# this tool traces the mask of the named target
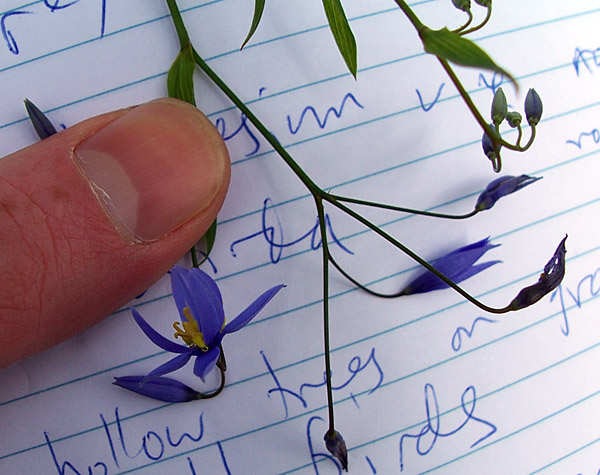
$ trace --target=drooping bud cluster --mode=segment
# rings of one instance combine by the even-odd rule
[[[528,149],[533,142],[535,135],[535,129],[541,118],[543,110],[542,102],[540,97],[534,89],[529,89],[524,102],[524,109],[528,124],[532,129],[531,137],[526,145],[521,146],[522,131],[521,126],[522,120],[522,116],[518,111],[508,111],[508,103],[503,89],[500,86],[495,92],[491,107],[491,116],[492,122],[489,126],[496,132],[496,136],[491,136],[485,130],[482,139],[482,146],[485,154],[494,164],[499,163],[499,152],[502,145],[516,151],[524,151]],[[510,127],[518,130],[518,135],[515,144],[510,144],[501,137],[500,125],[504,122],[505,119]]]

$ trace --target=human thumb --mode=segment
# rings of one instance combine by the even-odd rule
[[[156,281],[204,234],[215,218],[224,200],[229,181],[230,169],[228,153],[220,136],[208,119],[192,106],[173,99],[160,99],[143,105],[94,117],[0,160],[0,368],[47,348],[87,328],[129,301]]]

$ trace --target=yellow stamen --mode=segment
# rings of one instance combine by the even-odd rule
[[[204,340],[202,332],[199,329],[196,321],[191,314],[190,307],[185,307],[182,311],[185,316],[187,321],[181,323],[183,330],[180,326],[180,322],[172,323],[175,330],[174,337],[176,338],[181,337],[187,345],[196,347],[205,352],[209,350],[209,349]]]

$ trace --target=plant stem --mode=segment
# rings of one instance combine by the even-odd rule
[[[399,249],[426,269],[430,271],[467,300],[483,310],[490,313],[499,314],[511,311],[510,307],[496,308],[485,305],[467,292],[442,273],[432,266],[426,261],[400,242],[361,215],[341,203],[334,200],[329,200],[327,196],[323,198],[330,203],[382,237],[387,241]]]
[[[320,229],[323,263],[323,321],[324,343],[324,354],[325,364],[326,384],[328,407],[329,431],[334,432],[334,410],[333,393],[331,377],[330,347],[329,328],[329,292],[328,288],[329,278],[329,257],[330,259],[325,222],[325,215],[322,200],[320,197],[315,196],[315,204],[317,209]]]
[[[345,202],[367,206],[396,211],[419,215],[439,218],[459,220],[469,218],[477,214],[480,210],[475,209],[468,213],[460,215],[453,215],[420,210],[373,202],[347,197],[329,194],[330,198],[337,201]]]
[[[404,0],[395,0],[396,3],[406,16],[413,25],[419,34],[427,28],[420,20]]]

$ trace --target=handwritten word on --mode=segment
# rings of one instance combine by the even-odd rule
[[[498,321],[496,320],[484,317],[478,317],[473,321],[470,329],[460,326],[456,330],[453,335],[451,342],[452,349],[457,352],[461,349],[463,340],[463,335],[470,339],[473,335],[477,322],[495,323]]]

